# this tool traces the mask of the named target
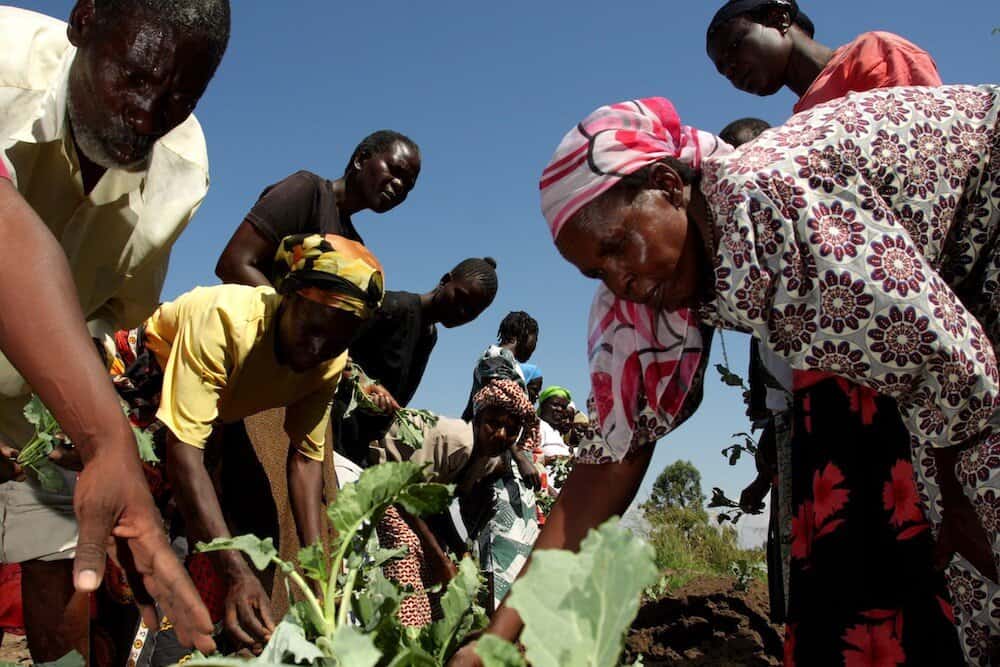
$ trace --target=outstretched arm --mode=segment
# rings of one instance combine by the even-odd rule
[[[577,464],[572,471],[534,546],[534,551],[545,549],[560,549],[577,550],[590,529],[597,527],[612,516],[621,515],[628,507],[634,498],[644,477],[651,459],[654,447],[647,446],[631,454],[621,462],[602,464]],[[486,632],[511,641],[517,638],[523,626],[519,614],[502,604],[494,614]],[[471,645],[464,648],[451,659],[450,667],[460,667],[481,665]],[[523,576],[531,565],[530,557],[518,577]]]
[[[323,521],[323,468],[322,461],[311,459],[292,448],[288,454],[287,469],[289,495],[300,542],[304,546],[312,545],[321,538]],[[336,489],[336,482],[332,485]]]
[[[73,499],[79,525],[79,537],[74,567],[76,589],[85,592],[96,590],[104,573],[108,535],[115,535],[136,566],[129,571],[147,626],[156,627],[156,613],[147,594],[151,594],[174,622],[181,642],[207,652],[214,650],[210,617],[190,580],[170,548],[143,475],[132,432],[120,408],[119,402],[87,331],[65,255],[45,225],[7,179],[0,176],[0,244],[17,260],[4,263],[0,270],[0,312],[11,315],[0,318],[0,348],[52,412],[81,453],[84,464]],[[49,348],[39,345],[38,340],[59,340],[61,355],[58,363],[53,363]]]
[[[198,541],[208,542],[216,538],[223,538],[231,536],[210,476],[204,464],[204,451],[179,440],[168,428],[166,436],[166,471],[176,492],[176,496],[189,536]],[[243,646],[266,642],[274,628],[268,597],[259,580],[238,550],[211,552],[216,567],[227,584],[224,625],[228,634]]]

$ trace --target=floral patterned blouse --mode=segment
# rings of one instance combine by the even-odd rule
[[[996,252],[1000,233],[1000,86],[949,86],[936,88],[894,88],[849,95],[800,114],[730,154],[705,162],[701,186],[715,217],[715,299],[699,312],[703,323],[752,333],[796,368],[836,373],[896,399],[907,427],[919,441],[935,446],[957,445],[980,433],[992,414],[999,390],[995,346],[1000,340],[1000,253]]]

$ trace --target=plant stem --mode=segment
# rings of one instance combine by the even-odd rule
[[[272,561],[277,564],[279,568],[283,570],[288,577],[301,591],[308,605],[308,608],[319,631],[325,635],[329,633],[331,629],[318,600],[307,583],[291,564],[284,561],[276,557],[272,557]]]
[[[340,607],[338,611],[336,627],[339,627],[346,624],[347,620],[347,614],[350,604],[351,598],[359,570],[353,570],[348,575],[342,595],[341,600]]]
[[[331,563],[330,578],[329,584],[326,591],[325,603],[324,608],[330,612],[329,621],[334,621],[337,616],[335,612],[336,608],[336,601],[337,581],[341,570],[343,566],[343,560],[360,524],[346,535],[340,548]]]

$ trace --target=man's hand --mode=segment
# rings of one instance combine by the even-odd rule
[[[379,384],[375,383],[365,388],[364,391],[382,412],[388,415],[393,415],[401,407],[392,395],[386,388]]]
[[[79,524],[79,536],[74,565],[74,583],[78,591],[88,593],[97,589],[104,575],[106,551],[115,546],[117,559],[127,574],[145,623],[150,628],[159,627],[153,597],[173,623],[180,642],[208,654],[214,652],[213,628],[209,614],[192,582],[168,544],[160,516],[154,504],[134,450],[123,454],[109,448],[98,452],[88,463],[79,477],[74,496],[74,505]]]
[[[537,468],[529,458],[527,454],[516,450],[513,457],[518,467],[521,476],[526,485],[534,491],[541,489],[542,483],[540,474]]]
[[[266,643],[270,638],[275,626],[272,617],[269,598],[257,577],[249,570],[229,580],[225,604],[224,629],[231,638],[241,645],[250,646]]]

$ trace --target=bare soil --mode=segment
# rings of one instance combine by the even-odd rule
[[[783,648],[782,626],[771,624],[768,617],[769,607],[766,587],[757,582],[746,592],[734,591],[732,579],[706,578],[693,581],[679,590],[658,600],[646,602],[640,610],[627,638],[626,649],[627,663],[642,655],[646,667],[778,667],[782,664]]]

